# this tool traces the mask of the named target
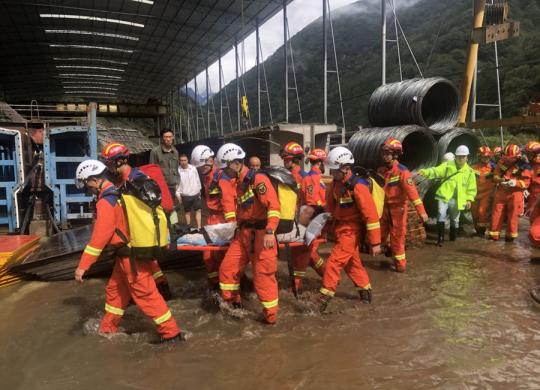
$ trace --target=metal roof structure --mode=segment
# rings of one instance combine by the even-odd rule
[[[261,24],[280,11],[284,3],[291,0],[41,0],[0,0],[0,49],[2,53],[0,64],[0,86],[7,100],[14,102],[27,102],[34,98],[40,101],[84,101],[89,99],[136,103],[144,103],[151,99],[158,99],[177,85],[192,78],[216,60],[220,52],[224,54],[233,47],[236,38],[241,40],[253,32],[257,18]]]

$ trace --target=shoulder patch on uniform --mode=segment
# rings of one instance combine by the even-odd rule
[[[307,193],[311,195],[313,194],[313,184],[312,186],[311,184],[307,186],[306,189]]]
[[[266,194],[267,190],[267,188],[264,182],[260,183],[256,186],[256,188],[257,192],[261,195],[262,195]]]
[[[412,186],[414,183],[412,178],[410,176],[406,181],[408,185]]]

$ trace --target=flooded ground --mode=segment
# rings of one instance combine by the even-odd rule
[[[528,288],[540,283],[540,265],[529,262],[532,254],[524,231],[516,243],[494,243],[478,238],[462,238],[441,248],[430,245],[409,252],[410,265],[407,274],[396,274],[390,270],[386,258],[364,258],[374,287],[373,305],[361,305],[350,282],[345,277],[326,315],[319,315],[313,302],[319,283],[314,271],[308,271],[307,291],[298,302],[287,290],[286,267],[280,263],[280,323],[272,328],[261,324],[260,307],[255,296],[248,293],[246,318],[235,319],[221,313],[204,297],[206,284],[202,270],[167,274],[176,296],[170,305],[180,325],[192,333],[188,342],[174,346],[155,346],[150,343],[158,338],[153,327],[134,307],[128,308],[124,323],[125,332],[109,339],[97,335],[96,331],[103,308],[105,279],[93,279],[80,286],[73,282],[25,283],[0,290],[0,381],[3,389],[230,389],[344,389],[348,388],[413,389],[521,389],[540,388],[540,306],[529,298]]]

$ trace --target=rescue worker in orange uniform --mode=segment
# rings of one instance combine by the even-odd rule
[[[248,169],[244,164],[245,152],[237,145],[229,143],[222,146],[217,153],[218,166],[229,176],[237,178],[236,187],[237,208],[236,215],[238,230],[227,251],[220,267],[219,278],[223,299],[235,307],[241,307],[240,294],[240,278],[247,264],[251,262],[253,267],[253,281],[255,290],[262,305],[265,321],[269,324],[277,323],[278,303],[278,287],[275,275],[277,268],[277,244],[275,236],[275,231],[278,225],[280,216],[280,206],[277,194],[269,178],[264,173]]]
[[[341,271],[344,270],[357,288],[362,302],[371,304],[372,294],[369,277],[360,258],[360,233],[364,225],[366,229],[368,242],[374,255],[381,253],[380,247],[381,239],[379,217],[369,189],[369,183],[364,179],[354,176],[351,169],[354,162],[353,154],[346,147],[338,146],[330,151],[326,161],[334,180],[328,196],[328,209],[336,223],[335,228],[336,242],[327,261],[320,291],[320,311],[324,312],[330,300],[335,294],[340,278]]]
[[[529,194],[527,200],[527,209],[530,214],[533,210],[538,198],[540,197],[540,143],[536,141],[529,141],[525,146],[524,151],[526,155],[531,166],[532,173],[531,182],[530,186],[528,190]]]
[[[195,166],[202,178],[204,197],[208,211],[206,225],[213,225],[231,222],[236,222],[236,205],[235,201],[236,193],[235,181],[214,165],[214,153],[208,146],[202,145],[198,145],[193,150],[191,156],[191,165]],[[203,259],[207,271],[209,288],[211,292],[219,292],[219,267],[224,256],[224,252],[213,251],[203,252]]]
[[[505,153],[495,168],[494,177],[494,183],[498,184],[495,194],[493,205],[491,223],[491,228],[489,232],[490,239],[497,241],[500,239],[500,231],[506,215],[507,223],[505,241],[512,242],[518,235],[518,222],[519,216],[523,211],[524,191],[529,187],[531,179],[531,172],[530,165],[519,158],[520,152],[520,148],[514,144],[510,144],[505,148]]]
[[[496,146],[493,150],[493,155],[492,159],[495,165],[498,164],[499,161],[502,157],[504,152],[502,147],[498,146]]]
[[[309,264],[321,277],[324,272],[324,259],[319,255],[318,250],[319,244],[315,242],[308,247],[303,246],[290,248],[293,262],[294,278],[297,292],[301,290],[302,280],[306,274],[306,270]],[[284,167],[288,169],[296,180],[299,192],[299,206],[304,204],[302,192],[302,181],[308,174],[299,166],[304,156],[304,150],[297,142],[288,142],[280,153],[283,160]]]
[[[117,333],[125,309],[131,298],[145,315],[152,319],[155,324],[163,342],[173,342],[185,339],[185,334],[181,332],[163,298],[158,291],[152,275],[151,262],[141,261],[130,262],[130,257],[117,257],[111,277],[106,288],[106,295],[105,314],[98,329],[102,333]],[[106,167],[102,162],[95,160],[85,160],[79,164],[76,170],[76,185],[80,188],[85,188],[98,197],[96,207],[97,215],[91,239],[85,248],[78,266],[75,272],[75,280],[82,283],[84,274],[97,260],[103,250],[108,245],[123,247],[124,242],[121,236],[129,237],[128,224],[122,207],[119,202],[120,193],[116,187],[105,178]]]
[[[491,158],[492,158],[493,154],[488,146],[481,146],[478,150],[477,155],[480,161],[472,166],[475,173],[477,185],[477,194],[475,200],[472,205],[471,210],[474,224],[477,234],[483,237],[489,225],[489,213],[492,201],[492,197],[495,186],[493,180],[495,165]]]
[[[394,264],[396,272],[405,272],[407,264],[405,250],[408,204],[410,200],[415,207],[418,214],[425,223],[428,219],[423,203],[413,182],[411,173],[405,166],[399,163],[398,158],[403,152],[403,147],[399,140],[390,137],[385,141],[381,147],[381,155],[384,165],[378,168],[377,171],[385,180],[385,197],[383,213],[381,221],[382,236],[383,242],[390,234],[390,247],[394,260]]]
[[[146,175],[138,169],[128,164],[129,150],[125,145],[117,142],[113,142],[106,145],[103,149],[101,155],[108,170],[108,177],[118,189],[122,192],[126,182],[134,180],[138,177]],[[157,286],[158,290],[166,300],[172,299],[172,294],[168,282],[156,259],[150,262],[152,270],[152,274]]]
[[[327,156],[326,152],[321,149],[312,149],[308,156],[308,159],[311,165],[311,169],[302,180],[302,196],[304,204],[311,206],[316,206],[325,207],[326,203],[326,189],[325,185],[322,181],[322,173],[324,173],[324,161],[326,160]]]

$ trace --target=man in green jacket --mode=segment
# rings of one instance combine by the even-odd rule
[[[468,146],[462,145],[456,149],[455,156],[455,161],[444,162],[437,167],[419,170],[419,174],[429,179],[437,179],[441,180],[435,196],[438,201],[438,216],[437,220],[438,236],[438,245],[441,246],[444,241],[444,230],[447,213],[450,218],[450,241],[455,241],[459,223],[460,211],[470,209],[471,205],[475,198],[477,190],[475,174],[473,170],[467,163],[469,152]]]

